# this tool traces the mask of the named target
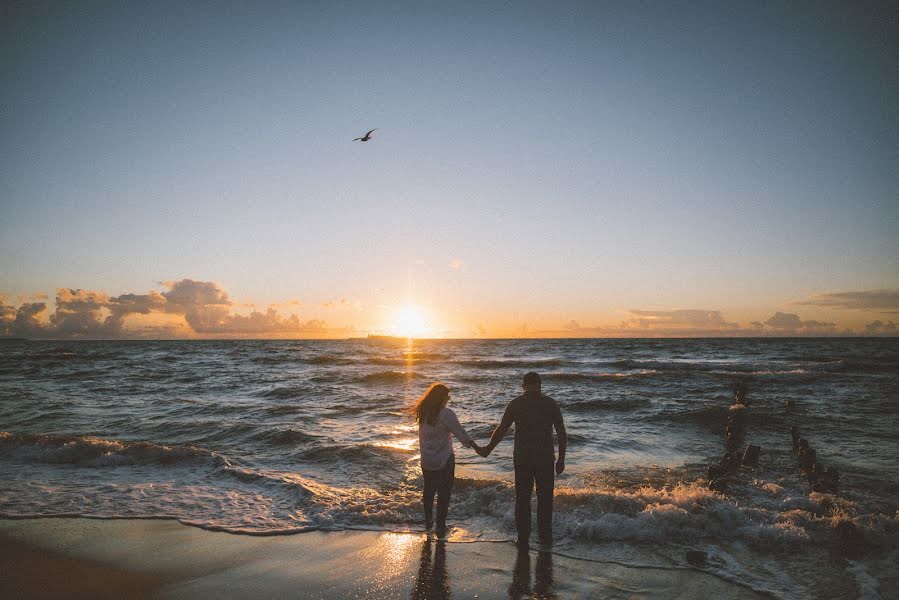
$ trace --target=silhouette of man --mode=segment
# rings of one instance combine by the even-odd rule
[[[531,526],[530,499],[536,483],[538,535],[541,543],[552,544],[552,512],[554,485],[554,475],[564,472],[567,437],[561,412],[556,402],[541,392],[542,383],[540,376],[533,371],[524,376],[523,385],[524,393],[511,401],[507,406],[501,421],[492,434],[489,444],[477,452],[486,458],[506,434],[511,426],[515,425],[513,460],[515,476],[515,517],[519,544],[528,544]],[[558,438],[559,456],[556,461],[552,433],[554,427]]]

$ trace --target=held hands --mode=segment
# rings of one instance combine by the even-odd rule
[[[479,446],[476,442],[472,442],[472,447],[476,452],[480,456],[485,458],[489,455],[490,451],[485,447]]]

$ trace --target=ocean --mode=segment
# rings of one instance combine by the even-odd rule
[[[708,557],[699,568],[777,598],[897,597],[899,542],[899,339],[819,339],[412,340],[367,339],[332,341],[0,341],[0,517],[162,518],[242,535],[284,535],[324,529],[422,530],[416,426],[404,410],[434,381],[450,387],[450,405],[473,438],[486,444],[508,401],[520,393],[523,373],[533,370],[542,374],[544,391],[560,404],[570,439],[565,473],[556,479],[554,552],[598,563],[684,567],[687,550],[702,550]],[[514,540],[511,433],[487,460],[456,443],[457,477],[450,509],[451,543]],[[740,449],[749,444],[760,446],[758,465],[740,466],[710,490],[709,466],[721,463],[729,420],[741,413]],[[816,450],[818,462],[839,471],[835,488],[813,491],[792,446],[791,425]],[[735,389],[745,389],[745,400],[735,399]]]

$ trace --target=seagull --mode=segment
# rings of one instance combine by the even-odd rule
[[[372,139],[372,132],[376,130],[378,128],[374,128],[376,129],[369,130],[364,136],[356,138],[352,141],[357,141],[366,142]]]

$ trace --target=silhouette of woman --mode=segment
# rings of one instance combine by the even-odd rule
[[[450,497],[454,481],[455,459],[451,437],[455,435],[464,446],[478,450],[477,446],[459,422],[454,412],[446,406],[449,400],[449,390],[444,384],[434,383],[418,400],[411,411],[419,425],[419,437],[423,478],[423,502],[426,529],[430,530],[433,524],[433,506],[435,494],[437,498],[436,531],[438,537],[446,536],[446,520]]]

